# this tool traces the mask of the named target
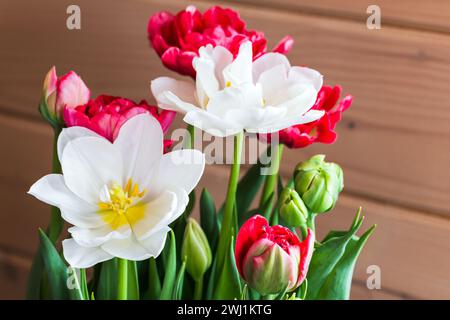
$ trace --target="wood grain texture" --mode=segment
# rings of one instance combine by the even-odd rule
[[[366,297],[378,298],[380,294],[394,295],[398,298],[450,298],[450,279],[447,273],[450,267],[450,258],[446,253],[450,251],[450,220],[415,211],[408,210],[349,195],[342,196],[334,213],[318,217],[319,238],[323,237],[327,230],[347,228],[359,205],[363,206],[367,219],[364,229],[376,222],[379,226],[363,252],[355,273],[357,282],[364,284],[367,278],[366,269],[368,265],[376,264],[380,266],[382,271],[382,288],[380,292],[366,290]],[[3,198],[3,209],[0,218],[0,246],[6,247],[30,257],[34,252],[38,241],[36,233],[38,227],[45,227],[49,219],[48,207],[25,193],[35,180],[49,172],[51,142],[51,132],[46,126],[12,118],[0,117],[0,148],[10,150],[0,169],[0,192]],[[197,189],[198,194],[203,186],[211,191],[218,205],[224,200],[229,167],[225,165],[209,165]],[[9,138],[13,131],[15,139]]]
[[[380,0],[376,1],[364,0],[290,0],[229,0],[230,2],[239,3],[245,3],[255,6],[262,6],[279,10],[295,11],[308,14],[331,16],[347,19],[355,20],[365,24],[368,16],[367,9],[370,5],[375,5],[379,6],[381,11],[382,25],[391,25],[419,29],[450,33],[450,3],[445,0],[434,0],[430,1],[412,0],[404,1]]]
[[[297,161],[312,153],[323,152],[329,154],[329,158],[342,164],[346,172],[348,190],[357,194],[389,202],[443,214],[450,214],[450,172],[444,169],[450,160],[450,143],[449,110],[450,92],[446,87],[450,79],[450,37],[445,35],[387,27],[378,31],[367,30],[363,24],[324,17],[234,5],[253,28],[264,30],[272,44],[286,34],[291,34],[298,41],[290,56],[294,64],[305,64],[318,69],[325,75],[325,83],[340,84],[356,98],[354,104],[339,127],[340,139],[333,147],[318,146],[307,149],[306,154],[296,152],[288,153],[283,170],[290,170]],[[47,14],[30,15],[36,5],[8,0],[1,3],[0,31],[6,46],[0,53],[0,69],[5,71],[0,75],[0,112],[16,114],[37,119],[36,105],[39,98],[42,79],[49,67],[55,63],[61,73],[73,68],[82,76],[94,94],[108,93],[138,99],[145,98],[152,100],[148,88],[151,79],[161,75],[172,75],[169,71],[163,69],[159,60],[149,48],[146,38],[146,23],[149,16],[159,10],[177,11],[185,6],[185,2],[177,0],[165,1],[79,1],[82,12],[82,30],[70,31],[65,28],[65,10],[69,1],[40,1],[39,8]],[[202,9],[209,3],[193,1]]]
[[[22,299],[25,297],[25,293],[26,283],[28,275],[28,269],[30,268],[31,264],[30,260],[17,255],[16,253],[12,253],[4,250],[0,250],[0,279],[1,285],[0,296],[0,300],[11,299]]]
[[[340,137],[334,146],[315,146],[305,150],[287,151],[282,169],[286,178],[297,163],[314,153],[326,153],[329,159],[343,165],[347,192],[341,199],[335,213],[319,218],[321,232],[333,228],[347,228],[359,204],[365,208],[367,224],[378,223],[379,227],[365,249],[357,267],[353,298],[450,298],[450,280],[447,273],[450,267],[449,248],[450,223],[447,218],[434,216],[428,212],[450,215],[450,172],[445,169],[450,161],[449,92],[447,85],[450,80],[450,37],[446,35],[386,26],[380,31],[367,31],[364,23],[296,12],[279,11],[261,7],[234,5],[252,28],[264,30],[272,44],[286,34],[292,34],[298,42],[290,56],[294,64],[305,64],[320,70],[329,84],[340,84],[355,96],[355,102],[338,129]],[[45,73],[54,63],[61,74],[73,68],[81,75],[95,95],[103,93],[126,96],[137,100],[143,98],[151,99],[148,87],[151,79],[161,75],[174,75],[163,68],[146,41],[146,23],[149,16],[159,10],[178,11],[187,4],[179,0],[78,1],[82,11],[82,30],[70,31],[65,28],[66,8],[72,2],[43,0],[35,3],[5,0],[0,3],[0,34],[3,45],[0,56],[0,147],[3,151],[0,169],[0,191],[3,211],[0,215],[0,246],[9,248],[20,255],[31,257],[37,244],[37,228],[46,226],[49,216],[48,207],[25,193],[30,185],[50,170],[51,130],[40,121],[36,107]],[[209,188],[218,200],[223,201],[228,172],[226,166],[209,166],[200,184]],[[11,289],[15,282],[23,291],[25,263],[7,263],[0,270],[0,279],[12,279],[5,287]],[[382,291],[365,289],[366,267],[377,263],[382,269]],[[201,9],[210,3],[193,1]]]

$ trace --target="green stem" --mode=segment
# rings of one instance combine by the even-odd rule
[[[266,177],[265,182],[260,200],[260,208],[262,208],[268,200],[273,193],[277,184],[279,170],[283,152],[283,144],[277,144],[270,150],[271,154],[271,165],[273,169],[272,174]]]
[[[311,211],[308,215],[307,222],[307,227],[311,229],[312,232],[315,232],[315,218],[317,214],[312,212]]]
[[[235,215],[235,201],[240,169],[240,162],[242,153],[243,139],[243,131],[234,137],[234,153],[233,162],[230,174],[226,199],[224,209],[222,224],[218,246],[218,266],[221,268],[227,252],[227,248],[231,237],[235,237],[236,231],[236,227],[235,223],[238,219]]]
[[[61,233],[63,228],[64,222],[61,216],[60,211],[57,207],[51,207],[51,214],[50,223],[48,227],[48,231],[47,232],[50,240],[54,243],[56,243]],[[60,128],[54,128],[53,152],[52,172],[58,174],[62,173],[61,164],[60,164],[57,152],[57,143],[59,135],[62,129]]]
[[[118,292],[117,299],[120,300],[127,300],[128,284],[128,262],[126,259],[118,258]]]
[[[203,295],[203,276],[197,281],[195,281],[194,298],[194,300],[201,300]]]
[[[194,149],[195,147],[195,127],[191,125],[189,125],[188,124],[187,129],[189,133],[189,140],[186,141],[186,149]]]

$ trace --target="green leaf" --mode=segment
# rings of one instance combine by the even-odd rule
[[[350,295],[351,284],[356,261],[364,245],[376,227],[374,225],[362,235],[361,238],[355,235],[358,230],[361,226],[364,219],[361,215],[361,207],[348,231],[331,231],[325,238],[322,244],[317,247],[313,255],[308,274],[309,288],[306,297],[308,299],[348,299]]]
[[[79,269],[80,273],[80,277],[79,282],[81,290],[83,297],[84,300],[89,300],[89,293],[87,285],[86,269]]]
[[[236,202],[237,210],[239,215],[243,214],[248,211],[249,208],[261,187],[265,180],[266,176],[260,174],[263,166],[259,161],[251,167],[245,174],[241,179],[238,184],[236,196]]]
[[[41,252],[42,250],[41,245],[39,245],[37,253],[34,257],[29,275],[27,283],[27,287],[26,298],[28,300],[38,300],[41,298],[40,291],[41,293],[41,288],[42,274],[44,270],[44,265]]]
[[[183,286],[185,274],[186,265],[186,261],[183,261],[177,276],[173,292],[173,296],[172,299],[175,300],[181,300],[182,298],[183,290]]]
[[[169,236],[169,250],[165,267],[165,274],[160,297],[161,300],[168,300],[172,298],[172,294],[176,278],[176,273],[177,255],[175,235],[173,231],[170,231]]]
[[[265,203],[259,209],[259,213],[262,215],[269,221],[271,220],[271,217],[273,206],[274,193],[272,193],[267,199]]]
[[[234,251],[234,238],[232,237],[229,244],[229,248],[225,257],[224,263],[219,274],[217,278],[217,282],[215,285],[213,299],[220,300],[229,300],[238,299],[241,295],[241,284],[240,279],[235,260]]]
[[[370,228],[359,238],[354,235],[346,247],[346,251],[344,255],[340,260],[328,277],[318,294],[317,299],[337,300],[348,300],[350,297],[351,286],[354,268],[358,257],[363,247],[374,230],[376,226],[375,225]]]
[[[217,215],[215,206],[214,201],[207,189],[203,189],[201,194],[200,201],[200,220],[201,226],[206,235],[212,251],[214,252],[216,247],[217,242],[219,233],[219,227]]]
[[[249,294],[248,285],[246,284],[244,284],[244,287],[243,287],[241,295],[240,300],[249,300]]]
[[[117,281],[118,277],[117,270],[118,270],[117,257],[112,259],[101,263],[99,274],[99,277],[97,281],[97,287],[95,292],[95,296],[97,300],[113,300],[117,298]]]
[[[144,297],[144,299],[149,300],[156,300],[160,297],[161,293],[161,284],[159,276],[156,261],[153,257],[149,259],[148,285],[148,289]]]
[[[61,258],[53,244],[44,232],[40,228],[39,230],[40,242],[42,246],[41,254],[44,264],[53,298],[58,300],[67,299],[82,300],[83,297],[75,271],[71,274],[75,281],[73,289],[69,289],[68,274],[68,268]]]
[[[134,261],[128,260],[127,274],[128,274],[127,284],[128,288],[127,299],[130,300],[139,300],[140,296],[139,295],[139,289],[138,274],[136,261]]]

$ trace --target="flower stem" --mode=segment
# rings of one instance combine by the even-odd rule
[[[236,236],[236,227],[237,218],[235,215],[235,201],[240,169],[240,162],[242,153],[243,139],[243,131],[234,137],[234,155],[228,186],[227,194],[223,214],[222,228],[221,229],[218,246],[218,266],[222,267],[227,251],[227,247],[229,244],[230,238]]]
[[[260,200],[260,209],[264,206],[270,197],[273,193],[277,184],[278,176],[279,169],[282,157],[283,151],[283,144],[276,144],[271,150],[271,165],[273,169],[272,174],[267,176],[265,182]]]
[[[201,300],[203,295],[203,276],[197,281],[195,281],[194,298],[194,300]]]
[[[63,226],[64,222],[61,216],[60,211],[57,207],[51,207],[51,214],[50,223],[48,227],[48,231],[47,232],[50,240],[54,243],[56,243],[62,231]],[[59,128],[54,128],[53,154],[52,173],[62,173],[61,164],[60,164],[57,152],[57,143],[59,135],[62,129],[58,127]]]
[[[194,149],[195,147],[195,127],[189,124],[187,127],[187,129],[189,133],[189,140],[186,141],[186,149]]]
[[[118,258],[118,292],[117,299],[120,300],[127,300],[128,286],[128,262],[126,259]]]

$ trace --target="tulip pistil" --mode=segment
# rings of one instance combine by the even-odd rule
[[[104,219],[114,230],[127,223],[132,225],[142,218],[144,211],[144,206],[136,205],[141,198],[145,195],[146,191],[145,189],[140,191],[138,183],[134,184],[131,178],[129,178],[124,188],[119,183],[114,183],[110,189],[106,192],[106,201],[99,202],[99,206],[100,212],[103,216]]]

